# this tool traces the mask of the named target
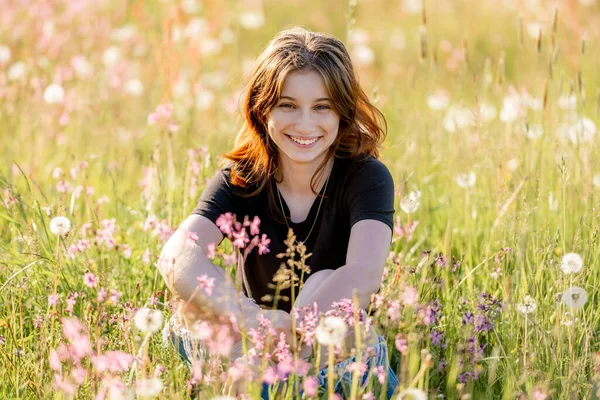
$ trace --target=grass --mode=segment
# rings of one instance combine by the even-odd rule
[[[403,226],[409,222],[398,201],[415,189],[421,191],[420,206],[409,218],[419,222],[411,238],[396,236],[382,292],[386,311],[398,304],[398,315],[380,312],[374,317],[387,334],[392,364],[404,390],[410,386],[444,398],[589,398],[600,367],[598,325],[598,217],[600,185],[597,133],[581,121],[599,122],[598,5],[587,8],[575,1],[555,9],[550,6],[512,8],[508,3],[426,2],[426,13],[409,13],[400,1],[318,2],[240,2],[204,3],[196,14],[188,15],[171,2],[110,2],[84,5],[80,11],[68,2],[43,6],[34,1],[8,6],[0,30],[0,44],[10,48],[10,59],[3,63],[0,50],[0,191],[4,203],[0,215],[0,398],[68,397],[69,388],[58,388],[48,357],[63,342],[61,317],[71,314],[85,324],[93,350],[102,354],[114,349],[139,357],[135,368],[101,377],[88,357],[80,365],[87,375],[76,392],[81,399],[95,396],[113,375],[132,385],[155,373],[161,376],[163,399],[188,396],[189,370],[172,348],[162,346],[159,333],[147,337],[131,323],[137,307],[150,306],[170,315],[163,280],[154,265],[169,232],[188,216],[205,183],[221,164],[220,155],[229,149],[240,123],[235,110],[244,71],[278,29],[296,24],[332,33],[343,39],[354,56],[363,87],[388,118],[388,135],[381,158],[392,172],[397,186],[397,213]],[[173,103],[178,131],[173,133],[145,122],[158,104]],[[561,301],[561,294],[572,285],[584,288],[590,297],[583,308],[571,309]],[[263,11],[266,23],[256,30],[241,26],[239,16],[252,8]],[[582,255],[584,268],[568,276],[560,268],[563,255],[573,252]],[[50,219],[61,214],[73,224],[70,235],[60,238],[49,231]],[[81,239],[81,228],[90,221],[90,247],[69,259],[69,248]],[[44,89],[54,81],[65,89],[64,101],[52,105],[44,100]],[[427,100],[441,89],[448,95],[449,105],[442,110],[432,109]],[[529,294],[536,303],[535,311],[525,315],[515,309]],[[456,177],[472,170],[476,177],[473,187],[461,188]],[[222,389],[219,375],[213,384],[201,383],[206,396],[218,395]],[[370,47],[375,57],[371,64],[357,53],[360,44]],[[82,278],[87,271],[99,277],[98,287],[86,287]],[[494,107],[496,116],[488,118],[480,111],[483,103]],[[411,287],[418,290],[416,305],[405,300]],[[48,294],[60,294],[58,306],[48,305]],[[63,359],[62,377],[75,369]],[[407,349],[399,352],[396,339],[406,340]],[[97,299],[100,287],[109,292],[104,300]],[[136,78],[143,84],[143,94],[136,93]],[[542,22],[542,34],[532,26],[532,22]],[[64,171],[58,179],[52,176],[56,167]],[[544,130],[538,138],[533,129],[537,124]],[[567,96],[573,96],[573,107],[566,108]],[[108,242],[94,244],[93,237],[102,237]],[[25,73],[19,74],[18,61],[24,62]],[[111,288],[123,294],[110,299]],[[149,228],[153,217],[163,223]],[[75,300],[70,314],[67,299]]]

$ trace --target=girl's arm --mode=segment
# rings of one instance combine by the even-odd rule
[[[223,269],[213,264],[207,257],[208,245],[212,243],[216,245],[221,242],[223,236],[218,227],[207,218],[197,215],[190,215],[180,226],[167,242],[162,250],[158,263],[158,267],[168,287],[175,296],[190,304],[188,315],[201,313],[210,316],[233,315],[237,321],[243,320],[247,329],[258,327],[258,315],[262,314],[272,322],[275,329],[286,332],[291,330],[291,316],[283,311],[275,310],[264,310],[238,291],[232,279],[227,275]],[[198,278],[205,274],[210,278],[214,278],[214,285],[211,296],[207,295],[206,291],[198,288]],[[194,242],[189,235],[190,231],[198,236],[198,240]],[[242,307],[240,311],[239,303],[240,299]]]
[[[312,304],[317,301],[318,310],[322,312],[328,311],[333,303],[345,298],[352,299],[354,289],[357,289],[360,308],[364,309],[370,304],[372,294],[376,293],[380,286],[391,240],[392,231],[385,223],[375,220],[365,219],[354,224],[351,230],[346,261],[346,265],[334,270],[317,286],[307,293],[301,292],[299,307]]]

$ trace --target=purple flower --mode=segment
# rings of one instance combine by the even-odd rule
[[[430,335],[431,340],[432,344],[437,345],[439,346],[444,336],[443,333],[440,332],[434,329]]]
[[[468,312],[463,315],[462,320],[463,325],[465,325],[472,324],[474,321],[474,317],[472,313],[470,312]]]

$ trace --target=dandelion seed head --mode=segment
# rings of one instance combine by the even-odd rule
[[[154,333],[158,331],[162,326],[163,316],[162,312],[144,307],[139,309],[136,313],[134,317],[134,322],[136,327],[141,331],[147,333]]]
[[[53,83],[46,87],[44,91],[43,96],[44,101],[48,104],[59,104],[63,103],[65,96],[65,92],[63,88],[59,84]]]
[[[160,379],[155,377],[153,378],[148,378],[140,380],[136,382],[136,394],[141,397],[152,398],[158,396],[163,389],[163,385]]]
[[[579,272],[583,267],[583,260],[579,254],[573,253],[568,253],[563,256],[560,267],[564,274],[571,274]]]
[[[582,307],[586,304],[588,299],[588,295],[585,289],[576,286],[572,286],[565,291],[562,295],[562,302],[569,307],[573,309],[577,309]]]
[[[456,179],[457,184],[463,189],[470,188],[474,187],[476,181],[476,177],[475,172],[471,171],[467,174],[468,173],[462,173],[457,176]]]
[[[71,228],[71,223],[69,219],[63,216],[58,216],[53,218],[50,222],[50,231],[56,235],[63,236],[69,232]]]
[[[524,298],[522,303],[518,304],[517,304],[516,308],[520,313],[525,315],[531,313],[535,311],[537,307],[535,300],[530,296],[526,295]]]
[[[334,316],[327,316],[321,320],[315,331],[315,338],[321,345],[328,346],[334,346],[342,343],[347,332],[348,327],[342,318]]]
[[[424,391],[414,388],[410,388],[405,390],[400,393],[399,394],[397,398],[399,400],[426,400],[428,399],[427,395]]]
[[[411,192],[405,197],[401,199],[400,204],[401,209],[408,214],[416,212],[420,206],[420,202],[421,192],[417,190]]]

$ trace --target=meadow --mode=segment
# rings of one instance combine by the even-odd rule
[[[194,366],[192,373],[173,348],[163,345],[160,330],[172,313],[172,299],[156,266],[163,245],[193,208],[205,184],[220,167],[240,125],[238,103],[247,69],[271,37],[282,28],[299,25],[341,37],[353,57],[363,87],[388,120],[388,134],[381,157],[392,173],[397,187],[396,229],[373,323],[386,333],[391,363],[399,378],[398,399],[592,399],[600,377],[600,237],[600,158],[597,125],[600,121],[600,3],[593,0],[544,1],[374,0],[147,0],[26,0],[0,4],[0,398],[187,398],[200,387],[200,399],[232,395],[243,380],[246,384],[240,398],[257,398],[263,381],[281,382],[281,371],[261,365],[258,369],[226,359]],[[304,389],[303,398],[328,398],[313,388],[315,370],[293,366],[293,375]],[[215,261],[233,273],[231,244],[224,243]],[[382,398],[370,385],[357,388],[350,397],[364,399]],[[298,398],[298,391],[289,391],[278,398]]]

